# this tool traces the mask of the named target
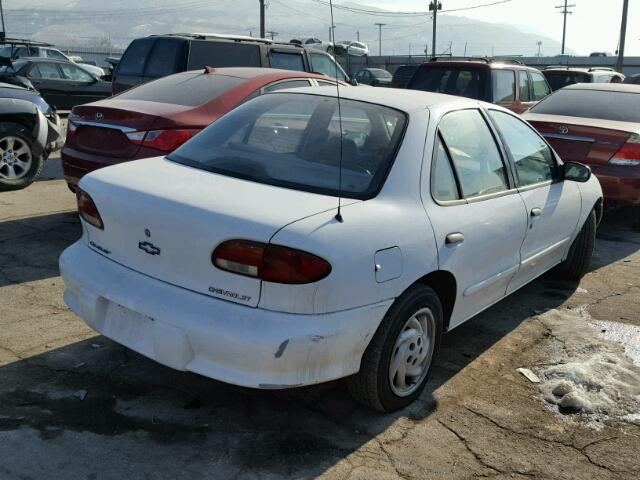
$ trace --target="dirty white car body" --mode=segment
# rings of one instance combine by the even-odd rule
[[[515,185],[511,166],[504,171],[506,188],[466,199],[441,200],[433,193],[434,165],[445,120],[459,128],[461,114],[482,122],[500,162],[509,160],[488,113],[504,115],[523,126],[546,148],[544,140],[524,122],[500,107],[462,98],[413,91],[364,87],[342,90],[342,102],[391,109],[406,120],[387,176],[371,199],[342,197],[341,218],[336,218],[338,196],[298,190],[205,171],[161,157],[136,161],[100,170],[84,177],[79,186],[93,201],[105,226],[101,230],[82,217],[83,238],[63,252],[59,265],[66,285],[65,302],[96,331],[165,365],[242,386],[261,388],[284,388],[320,383],[354,374],[363,369],[368,346],[386,318],[416,285],[429,285],[440,299],[442,314],[432,307],[437,329],[415,334],[402,348],[431,343],[422,356],[428,371],[440,330],[450,330],[564,260],[574,239],[594,208],[598,208],[602,194],[595,176],[583,183],[558,178],[520,188]],[[307,284],[288,284],[265,281],[219,268],[212,263],[212,251],[229,239],[243,239],[307,251],[331,264],[329,275]],[[336,102],[334,88],[298,89],[262,96],[304,102]],[[401,403],[367,402],[379,411],[399,408],[421,391],[391,387]],[[237,115],[265,100],[254,99],[227,115]],[[278,122],[270,134],[281,135],[288,130]],[[414,383],[424,382],[428,373],[421,370]],[[450,147],[463,162],[475,161]]]

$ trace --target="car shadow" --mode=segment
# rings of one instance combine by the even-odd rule
[[[484,353],[534,314],[559,307],[576,291],[577,284],[559,280],[551,274],[546,274],[446,335],[427,387],[417,402],[401,411],[384,415],[367,410],[351,399],[342,381],[286,391],[260,391],[231,386],[193,374],[171,370],[100,336],[11,363],[0,368],[0,432],[35,430],[43,443],[31,447],[64,440],[67,449],[88,452],[106,458],[127,458],[127,472],[131,479],[145,478],[151,468],[148,457],[130,457],[124,441],[106,442],[107,437],[123,438],[136,434],[142,451],[154,452],[159,448],[168,448],[175,460],[175,472],[162,472],[168,478],[188,476],[181,468],[186,463],[206,469],[198,471],[228,479],[246,471],[259,478],[308,478],[317,477],[400,421],[419,422],[431,416],[439,406],[434,394]],[[30,261],[46,264],[47,275],[57,274],[57,258],[62,249],[80,234],[78,222],[73,214],[59,214],[35,219],[18,220],[13,230],[35,230],[29,252],[36,255]],[[624,220],[612,218],[603,223],[600,236],[610,237],[597,244],[596,269],[633,253],[640,246],[635,235],[630,241]],[[16,280],[27,281],[44,276],[27,268]],[[2,261],[12,264],[14,275],[19,275],[21,261],[14,258],[18,251]],[[98,435],[106,440],[85,444],[80,434]],[[18,247],[19,237],[0,240],[0,246]],[[56,458],[50,452],[46,461],[54,465],[74,458]],[[69,455],[58,448],[58,455]],[[47,246],[38,248],[38,241]]]
[[[34,281],[59,276],[58,258],[62,250],[79,238],[81,234],[81,226],[76,212],[66,212],[4,221],[0,221],[0,287]]]

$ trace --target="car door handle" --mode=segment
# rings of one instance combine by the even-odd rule
[[[454,232],[447,235],[446,238],[445,243],[451,245],[461,243],[464,241],[464,236],[462,233],[458,232]]]
[[[533,217],[537,217],[542,215],[542,209],[536,207],[531,210],[530,215]]]

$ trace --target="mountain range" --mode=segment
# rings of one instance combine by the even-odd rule
[[[259,36],[259,0],[253,0],[114,0],[97,7],[95,0],[4,0],[5,18],[8,36],[28,37],[70,47],[86,47],[105,46],[124,47],[134,38],[151,34],[183,32],[210,32]],[[335,37],[337,41],[359,39],[370,46],[371,55],[377,55],[381,44],[383,55],[424,55],[425,47],[431,50],[432,24],[429,15],[399,16],[384,16],[384,10],[343,1],[336,3],[342,6],[365,8],[373,13],[368,15],[339,8],[334,9]],[[553,55],[561,51],[559,42],[509,25],[488,23],[449,14],[441,14],[438,18],[437,52],[471,56],[490,55],[520,55],[531,56],[538,53],[539,43],[543,54]],[[319,0],[267,0],[266,30],[273,33],[275,40],[288,41],[294,38],[315,37],[328,40],[331,21],[330,9]],[[381,30],[374,23],[385,23]]]

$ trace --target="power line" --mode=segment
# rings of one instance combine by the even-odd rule
[[[398,11],[376,10],[344,5],[334,4],[334,9],[338,9],[348,11],[352,13],[357,13],[375,16],[391,17],[418,16],[428,16],[431,14],[427,11]],[[446,10],[443,10],[439,13],[446,13],[470,10],[494,6],[512,2],[516,0],[499,0],[492,2]],[[327,6],[330,4],[325,0],[310,0],[315,3]]]

